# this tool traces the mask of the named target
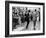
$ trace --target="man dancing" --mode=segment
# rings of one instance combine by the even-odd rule
[[[26,22],[27,20],[27,24],[26,29],[28,28],[29,20],[29,14],[27,8],[26,9],[25,17],[26,15],[25,20]]]
[[[35,26],[36,26],[37,17],[40,15],[36,12],[38,10],[34,9],[36,10],[34,11],[32,16],[33,16],[34,28],[34,30],[36,30]]]

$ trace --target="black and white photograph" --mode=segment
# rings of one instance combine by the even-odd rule
[[[9,17],[7,16],[9,18],[9,21],[7,22],[9,24],[9,35],[18,35],[18,34],[34,34],[35,35],[36,34],[36,35],[39,34],[40,35],[40,33],[43,34],[43,31],[44,31],[44,25],[43,22],[44,22],[44,17],[43,17],[44,15],[43,12],[45,11],[43,10],[44,8],[43,8],[44,6],[43,7],[44,3],[41,4],[41,3],[40,4],[38,3],[38,4],[35,3],[35,4],[34,3],[30,3],[28,2],[27,4],[26,3],[25,4],[21,2],[21,3],[20,2],[18,3],[18,2],[9,2],[8,5],[7,5],[8,7],[7,8],[9,12],[7,12],[7,15],[9,13]],[[21,4],[22,3],[22,4]]]
[[[12,7],[12,30],[15,31],[27,31],[25,30],[29,31],[36,30],[40,30],[40,8],[36,7],[37,8],[33,7]]]

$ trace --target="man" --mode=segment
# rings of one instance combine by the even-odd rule
[[[36,14],[37,16],[36,8],[35,11],[34,11],[32,16],[33,16],[34,27],[34,31],[35,29],[37,18]]]
[[[27,8],[26,9],[25,17],[26,15],[25,20],[26,22],[27,20],[27,24],[26,29],[28,28],[29,22],[29,14]]]

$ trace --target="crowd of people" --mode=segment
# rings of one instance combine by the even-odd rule
[[[36,21],[39,21],[40,23],[40,8],[34,8],[32,11],[31,7],[29,10],[28,7],[13,7],[12,10],[12,16],[13,22],[12,20],[13,24],[13,28],[17,26],[16,25],[20,24],[21,25],[23,23],[27,22],[26,29],[28,29],[28,24],[29,26],[30,21],[33,21],[34,25],[34,29],[35,31]]]

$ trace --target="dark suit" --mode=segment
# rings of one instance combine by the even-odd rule
[[[29,13],[24,15],[27,17],[25,17],[25,21],[27,21],[27,23],[26,30],[28,28],[29,20]]]

